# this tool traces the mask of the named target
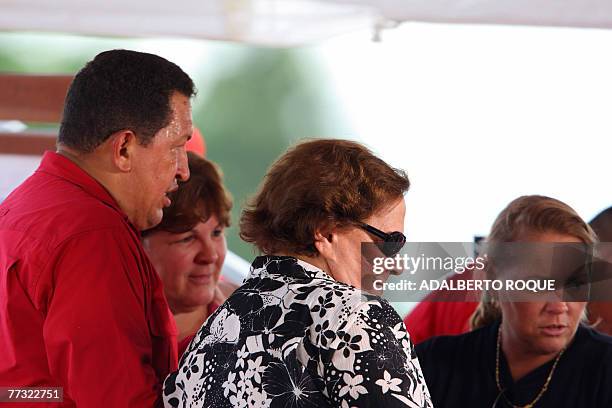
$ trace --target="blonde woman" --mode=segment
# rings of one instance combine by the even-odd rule
[[[612,407],[612,339],[580,323],[584,316],[586,301],[568,302],[557,299],[535,299],[531,301],[497,301],[500,293],[485,293],[473,319],[474,331],[458,336],[437,337],[421,344],[416,349],[436,408],[453,407],[557,407]],[[557,200],[541,196],[524,196],[513,201],[503,210],[494,223],[488,239],[489,244],[512,243],[535,243],[532,247],[550,243],[594,244],[596,238],[590,227],[567,205]],[[495,266],[497,276],[503,276],[516,266],[533,271],[536,264],[515,257]]]

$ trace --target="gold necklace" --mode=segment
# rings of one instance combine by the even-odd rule
[[[553,365],[543,386],[538,394],[534,400],[530,403],[526,405],[522,406],[517,406],[511,403],[504,394],[504,399],[514,408],[533,408],[547,390],[557,365],[559,361],[565,350],[564,347],[559,353],[555,360]],[[499,369],[500,351],[501,345],[501,325],[499,326],[497,337],[496,360],[496,369],[495,371],[497,388],[500,395],[505,391],[501,386]]]

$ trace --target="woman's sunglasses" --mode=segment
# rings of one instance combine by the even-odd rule
[[[382,240],[382,242],[375,242],[383,254],[388,257],[393,257],[402,249],[406,241],[405,235],[399,231],[395,231],[390,233],[386,233],[366,223],[358,223],[359,227],[376,237]]]

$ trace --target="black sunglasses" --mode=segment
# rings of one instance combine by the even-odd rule
[[[388,257],[392,257],[399,253],[403,247],[406,242],[406,238],[404,234],[398,231],[395,231],[390,233],[386,233],[368,224],[364,223],[358,223],[359,227],[363,229],[369,233],[382,240],[384,242],[376,242],[377,245],[384,255]]]

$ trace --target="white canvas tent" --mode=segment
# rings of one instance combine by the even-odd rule
[[[314,42],[339,34],[359,29],[373,29],[385,25],[385,21],[406,22],[411,21],[492,24],[504,24],[607,28],[612,27],[612,3],[602,0],[380,0],[179,0],[171,2],[139,0],[58,0],[51,2],[43,0],[2,0],[0,4],[0,30],[41,31],[92,35],[137,37],[148,36],[172,36],[231,41],[266,46],[291,46]]]

